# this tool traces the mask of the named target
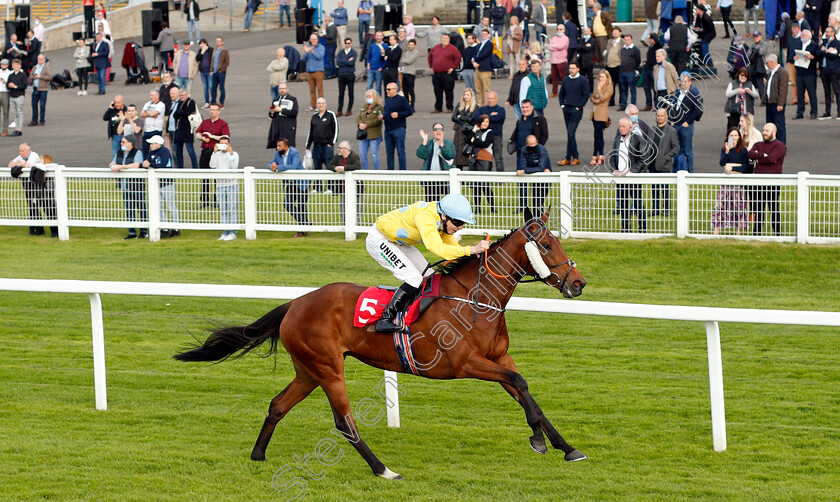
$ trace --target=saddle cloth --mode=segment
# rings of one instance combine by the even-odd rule
[[[358,298],[355,306],[353,322],[354,327],[363,327],[376,322],[381,316],[393,296],[395,289],[381,286],[367,288]],[[421,287],[421,295],[409,307],[406,313],[406,326],[410,326],[413,322],[417,320],[434,301],[439,294],[441,274],[435,274],[426,278]]]

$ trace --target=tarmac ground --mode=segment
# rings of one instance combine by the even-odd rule
[[[69,166],[106,167],[110,160],[110,146],[102,116],[115,95],[122,94],[127,102],[141,106],[149,99],[149,92],[160,84],[125,85],[125,70],[119,66],[127,39],[115,41],[114,69],[116,77],[104,96],[96,96],[96,84],[89,86],[88,96],[78,97],[77,88],[49,91],[45,127],[24,127],[22,137],[0,137],[0,153],[4,163],[15,156],[19,142],[28,141],[35,152],[52,154],[56,162]],[[202,34],[212,43],[216,35],[223,35],[231,58],[226,85],[226,99],[222,117],[229,123],[234,147],[241,155],[240,165],[266,166],[274,153],[266,147],[269,120],[267,114],[270,103],[269,76],[265,69],[279,47],[294,43],[294,31],[290,29],[274,29],[269,31],[242,33],[236,32]],[[807,171],[820,174],[838,174],[837,141],[840,131],[840,120],[809,120],[807,108],[804,120],[794,121],[795,105],[786,109],[788,139],[784,173]],[[696,172],[720,172],[719,155],[726,134],[725,91],[727,83],[725,58],[730,40],[714,39],[711,47],[721,78],[704,79],[700,88],[704,98],[705,112],[701,121],[696,124],[694,139],[695,167]],[[439,121],[447,125],[451,119],[446,115],[432,115],[434,98],[430,77],[418,77],[416,81],[417,102],[415,115],[409,118],[406,146],[409,169],[419,169],[421,164],[413,153],[420,140],[419,129],[430,131],[433,123]],[[557,98],[550,100],[546,113],[551,136],[547,145],[554,170],[561,169],[554,164],[566,154],[566,132]],[[309,120],[308,106],[309,92],[306,82],[290,82],[290,93],[298,98],[300,109],[297,138],[299,149],[305,144]],[[591,157],[593,142],[593,128],[589,116],[591,105],[587,105],[577,135],[582,164],[571,169],[581,170]],[[53,73],[73,68],[72,48],[47,53]],[[340,139],[347,139],[355,146],[355,116],[339,118]],[[338,89],[337,80],[331,79],[324,82],[325,93],[331,110],[337,106]],[[610,107],[612,125],[604,132],[608,151],[622,112]],[[508,92],[510,81],[504,77],[492,80],[491,88],[499,93],[502,103]],[[362,107],[365,81],[356,82],[354,111]],[[200,106],[204,101],[200,77],[192,83],[192,96]],[[512,109],[508,108],[505,135],[512,133],[514,123]],[[31,118],[30,93],[28,91],[23,113],[27,124]],[[758,130],[764,125],[764,107],[756,107]],[[641,112],[640,117],[651,125],[655,122],[653,112]],[[638,87],[637,106],[644,108],[643,91]],[[457,102],[464,87],[460,80],[454,89]],[[513,171],[513,157],[506,157],[506,171]],[[380,150],[382,170],[385,166],[384,143]],[[823,114],[826,106],[820,103],[818,113]],[[630,29],[637,37],[643,29]],[[348,29],[348,35],[354,38],[355,29]],[[145,50],[150,62],[152,48]],[[176,38],[186,37],[186,33],[176,33]],[[363,71],[360,63],[356,73]],[[425,50],[425,40],[419,46]]]

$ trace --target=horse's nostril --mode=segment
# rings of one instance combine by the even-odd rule
[[[572,283],[575,288],[579,290],[583,288],[585,286],[585,282],[584,282],[580,280],[576,280]]]

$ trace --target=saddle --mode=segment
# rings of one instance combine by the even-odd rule
[[[353,323],[354,327],[362,327],[375,323],[379,320],[397,288],[386,286],[367,287],[358,298],[354,311]],[[411,302],[405,316],[405,322],[406,328],[420,318],[436,299],[440,292],[440,274],[435,274],[426,278],[419,289],[419,296]]]

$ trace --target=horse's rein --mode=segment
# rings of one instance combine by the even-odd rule
[[[496,278],[503,279],[507,279],[511,277],[510,275],[500,275],[493,272],[490,268],[488,260],[489,252],[489,247],[484,253],[484,258],[485,268],[489,274]],[[484,241],[490,241],[490,235],[485,233],[485,237]]]

